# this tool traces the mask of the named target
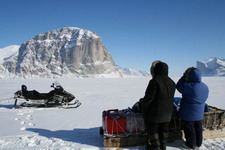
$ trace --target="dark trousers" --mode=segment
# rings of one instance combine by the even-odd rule
[[[166,150],[166,144],[168,137],[168,133],[169,123],[159,123],[159,124],[147,122],[147,127],[148,141],[146,149],[151,150]]]
[[[198,147],[200,147],[202,143],[203,139],[203,135],[202,120],[198,121],[183,121],[183,127],[186,141],[186,145],[191,148],[193,148],[197,146]]]

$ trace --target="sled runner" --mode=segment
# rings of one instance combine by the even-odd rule
[[[80,106],[81,104],[78,99],[74,103],[70,103],[75,99],[75,96],[68,92],[64,90],[62,86],[57,83],[54,83],[50,86],[55,89],[53,90],[48,93],[40,93],[37,91],[36,90],[28,91],[26,86],[24,85],[21,86],[21,90],[18,90],[14,95],[15,102],[14,105],[15,108],[22,107],[48,107],[61,106],[67,108],[76,108]],[[22,103],[18,105],[17,104],[18,100],[24,101],[26,101]]]

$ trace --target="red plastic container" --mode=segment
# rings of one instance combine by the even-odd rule
[[[111,109],[113,110],[103,111],[103,130],[108,134],[118,134],[125,133],[126,131],[126,119],[123,115],[119,114],[118,109]]]

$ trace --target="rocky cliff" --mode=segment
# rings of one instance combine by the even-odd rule
[[[36,36],[20,46],[19,51],[18,57],[4,63],[3,65],[9,73],[15,74],[17,76],[25,78],[40,77],[44,77],[51,78],[49,77],[68,76],[86,76],[98,74],[106,74],[115,73],[119,76],[121,75],[116,68],[115,64],[110,54],[104,46],[103,46],[101,38],[94,33],[90,31],[72,27],[68,28],[63,28],[47,32]]]
[[[11,77],[28,78],[34,78],[38,77],[42,78],[63,77],[124,77],[123,73],[124,71],[117,67],[114,62],[111,55],[105,47],[102,42],[102,40],[97,34],[90,31],[78,28],[72,27],[68,27],[50,31],[36,36],[28,41],[22,44],[19,49],[18,55],[12,57],[3,63],[0,67],[0,71],[2,71],[4,75],[3,76]]]

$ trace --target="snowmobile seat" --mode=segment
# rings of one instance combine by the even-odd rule
[[[45,99],[49,99],[53,96],[54,92],[52,91],[51,91],[48,93],[40,93],[37,91],[36,90],[28,91],[26,86],[24,85],[22,85],[22,94],[26,99],[41,100]]]

